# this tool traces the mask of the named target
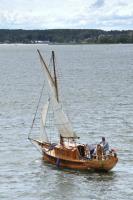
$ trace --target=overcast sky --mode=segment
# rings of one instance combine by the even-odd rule
[[[93,29],[116,30],[133,29],[133,0],[0,0],[0,29],[44,29],[67,28],[82,28]]]

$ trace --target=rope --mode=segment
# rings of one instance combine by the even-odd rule
[[[33,128],[36,117],[39,106],[42,96],[44,87],[45,86],[45,82],[44,80],[43,84],[40,95],[36,109],[32,123],[30,129],[28,136],[29,141],[31,138],[30,139],[31,132]]]

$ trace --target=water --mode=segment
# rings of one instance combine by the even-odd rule
[[[116,199],[131,200],[133,196],[133,152],[132,148],[133,142],[133,45],[77,45],[73,46],[28,45],[16,45],[0,45],[0,146],[0,199],[29,200],[47,200],[62,199],[66,200],[73,199],[78,199],[82,200],[89,199]],[[75,130],[81,138],[81,141],[89,143],[94,142],[100,142],[101,136],[105,136],[113,147],[117,149],[119,157],[119,162],[115,168],[109,173],[87,173],[65,170],[60,170],[45,164],[42,162],[40,153],[28,142],[27,137],[37,103],[43,81],[43,76],[38,56],[36,52],[37,47],[41,50],[45,56],[48,63],[51,50],[55,50],[56,54],[62,94],[62,98],[67,112]]]

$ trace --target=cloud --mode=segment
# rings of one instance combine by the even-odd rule
[[[105,2],[105,0],[95,0],[97,1],[93,4],[92,5],[93,8],[98,8],[103,6]]]
[[[0,28],[31,29],[42,29],[65,28],[95,28],[108,30],[109,29],[133,29],[133,4],[132,0],[110,0],[112,1],[104,0],[64,0],[66,1],[58,0],[33,0],[29,1],[25,0],[1,0],[0,3],[1,12],[0,13]]]

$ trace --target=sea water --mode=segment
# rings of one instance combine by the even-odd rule
[[[130,44],[102,45],[40,45],[4,44],[0,46],[0,199],[12,200],[56,200],[54,199],[63,200],[78,200],[94,199],[105,200],[110,199],[118,200],[133,199],[133,45]],[[117,150],[119,161],[115,168],[110,173],[96,173],[82,172],[71,170],[62,170],[44,163],[41,158],[42,155],[35,149],[27,139],[36,108],[43,83],[44,77],[37,52],[37,48],[39,48],[48,64],[52,50],[55,50],[57,70],[59,76],[60,90],[60,94],[62,102],[75,131],[80,137],[80,142],[87,143],[97,143],[101,141],[101,137],[105,136],[111,147]],[[39,135],[39,126],[35,130]]]

